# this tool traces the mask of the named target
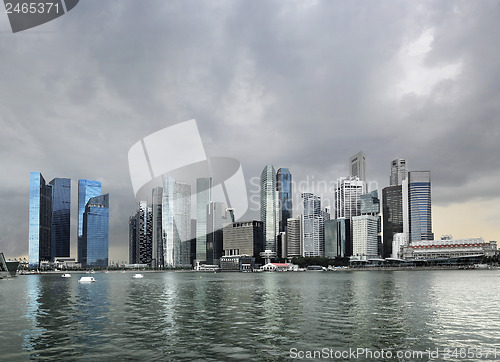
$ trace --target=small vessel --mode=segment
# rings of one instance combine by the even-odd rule
[[[81,277],[79,280],[80,283],[91,283],[96,281],[94,277]]]
[[[133,278],[136,279],[144,278],[143,277],[143,275],[139,273],[135,273],[137,274],[134,274]]]
[[[65,273],[60,276],[63,278],[70,278],[71,276],[71,274]]]

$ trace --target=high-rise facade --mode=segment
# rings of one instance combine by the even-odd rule
[[[206,226],[207,224],[206,233],[206,263],[210,265],[220,265],[220,259],[223,254],[223,233],[222,229],[225,224],[232,222],[230,215],[225,204],[221,202],[211,201],[206,207]]]
[[[162,203],[163,187],[155,187],[152,191],[152,207],[151,205],[152,213],[151,217],[152,219],[152,267],[163,267],[163,249],[162,226]]]
[[[410,171],[408,177],[409,227],[409,239],[410,243],[425,240],[433,240],[434,236],[432,232],[431,201],[431,182],[430,171]]]
[[[203,262],[207,261],[207,206],[212,200],[212,178],[198,178],[196,186],[196,224],[196,261]]]
[[[148,206],[146,201],[142,201],[139,203],[139,207],[136,214],[136,236],[135,263],[152,265],[151,264],[153,256],[152,229],[152,223],[153,219],[152,214],[152,208]]]
[[[352,255],[351,221],[350,219],[340,218],[341,219],[325,220],[325,256],[330,258],[341,257],[348,257]]]
[[[249,256],[258,258],[260,254],[264,249],[263,236],[263,222],[254,220],[252,221],[233,222],[224,226],[223,229],[223,252],[224,256]]]
[[[101,195],[101,182],[97,181],[84,179],[80,179],[78,183],[78,261],[82,264],[83,249],[82,251],[83,243],[82,245],[83,227],[83,215],[85,211],[86,206],[89,200],[93,197]]]
[[[51,260],[53,260],[57,257],[70,257],[70,219],[71,197],[71,180],[66,178],[55,178],[49,183],[52,187],[52,207],[51,240]]]
[[[278,214],[279,232],[287,232],[287,220],[292,217],[292,176],[288,168],[279,168],[276,177],[276,185],[278,193]]]
[[[321,198],[310,193],[302,193],[303,205],[302,235],[303,249],[303,256],[324,256],[324,224],[323,213],[321,207]]]
[[[361,195],[365,193],[365,182],[356,177],[343,177],[336,180],[337,182],[335,192],[335,219],[342,218],[350,219],[354,216],[360,215],[361,211]]]
[[[129,217],[129,263],[132,264],[136,264],[137,262],[137,229],[136,222],[137,220],[136,215]]]
[[[81,262],[83,267],[108,267],[109,241],[109,194],[89,198],[83,214],[82,238],[81,253]]]
[[[51,241],[52,211],[52,186],[46,184],[45,180],[40,172],[30,172],[30,179],[29,204],[29,268],[35,268],[39,267],[41,261],[51,261]]]
[[[370,258],[375,258],[379,257],[378,249],[378,231],[379,219],[377,216],[369,215],[360,215],[352,218],[353,258],[360,260],[366,260]]]
[[[278,229],[277,218],[277,198],[275,168],[271,165],[267,165],[261,173],[260,187],[261,186],[260,194],[261,208],[261,221],[263,222],[264,234],[264,240],[265,250],[270,250],[276,253],[276,237]]]
[[[349,166],[350,176],[353,177],[358,177],[361,181],[366,182],[366,158],[364,152],[360,152],[355,155],[349,158]]]
[[[302,256],[302,215],[297,217],[287,219],[287,230],[286,234],[287,250],[287,257]]]
[[[191,216],[191,185],[176,180],[169,176],[163,176],[163,183],[162,208],[162,221],[164,264],[165,267],[175,268],[180,267],[186,267],[190,265]]]
[[[408,170],[406,161],[405,159],[401,159],[397,158],[399,159],[394,159],[391,163],[391,167],[390,186],[397,186],[402,185],[402,181],[407,179],[408,174]]]
[[[403,194],[401,185],[385,187],[382,191],[382,219],[383,241],[382,239],[383,247],[383,252],[382,256],[385,258],[390,258],[393,252],[392,248],[394,235],[399,233],[403,233]]]

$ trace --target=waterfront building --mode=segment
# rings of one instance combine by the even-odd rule
[[[402,247],[402,255],[404,259],[417,260],[428,259],[451,258],[478,256],[492,256],[496,254],[497,250],[497,246],[496,241],[491,241],[487,242],[480,238],[469,238],[471,239],[439,240],[415,241]]]
[[[278,195],[278,217],[277,219],[279,224],[278,228],[279,232],[287,232],[287,220],[292,217],[292,176],[288,168],[279,168],[276,177],[276,184]]]
[[[255,268],[255,257],[249,256],[242,256],[237,255],[233,256],[222,256],[220,263],[220,269],[223,271],[253,271]]]
[[[352,255],[351,221],[350,219],[340,218],[341,219],[325,220],[325,257],[333,258],[338,257],[348,257]]]
[[[350,176],[353,177],[358,177],[361,181],[366,182],[366,158],[364,152],[360,152],[355,155],[349,158],[349,164]]]
[[[431,203],[431,184],[430,171],[410,171],[408,177],[409,227],[409,239],[410,243],[425,240],[433,240],[434,236],[432,232]]]
[[[360,215],[352,218],[353,248],[353,254],[351,259],[360,260],[367,260],[371,258],[379,258],[378,237],[378,231],[379,219],[377,216],[369,215]]]
[[[135,226],[136,234],[135,238],[136,242],[135,247],[135,254],[134,263],[151,265],[153,256],[152,229],[152,224],[153,220],[152,213],[152,208],[148,205],[146,201],[141,201],[135,216]]]
[[[407,179],[408,174],[408,170],[406,161],[405,159],[401,159],[397,158],[399,159],[394,159],[391,163],[391,165],[390,186],[398,186],[402,185],[402,181]]]
[[[129,217],[129,264],[137,264],[137,225],[136,227],[137,220],[136,215]]]
[[[162,205],[163,187],[155,187],[152,191],[152,203],[151,207],[152,215],[151,214],[152,223],[151,227],[152,231],[152,258],[151,267],[162,267],[164,263],[163,262],[163,247],[162,224]]]
[[[82,242],[83,230],[83,215],[85,211],[85,208],[90,198],[98,196],[102,194],[101,189],[101,182],[97,181],[84,179],[80,179],[78,183],[78,262],[83,264],[82,260],[83,254],[83,246]]]
[[[396,233],[393,235],[392,248],[392,252],[390,256],[391,258],[395,259],[399,259],[403,258],[403,247],[404,247],[408,245],[407,236],[405,233]]]
[[[278,216],[277,206],[276,175],[274,167],[271,165],[267,165],[263,170],[261,174],[260,184],[261,188],[260,192],[261,210],[261,221],[263,222],[265,250],[269,250],[275,252],[277,251],[276,246],[276,236],[278,231],[277,214]]]
[[[361,195],[365,193],[365,183],[357,177],[342,177],[337,180],[335,191],[335,219],[343,218],[350,219],[354,216],[357,216],[361,214]]]
[[[84,268],[89,267],[108,267],[109,239],[109,194],[106,194],[90,198],[86,205],[83,217],[83,230],[81,250],[81,263]]]
[[[287,220],[287,224],[286,241],[287,245],[286,249],[287,253],[287,257],[292,258],[290,257],[302,256],[302,219],[301,215],[294,218],[290,218]]]
[[[403,233],[403,189],[402,185],[393,186],[385,187],[382,191],[382,225],[383,237],[382,235],[383,251],[382,255],[384,259],[392,256],[393,252],[393,244],[394,234]]]
[[[254,220],[252,221],[243,221],[233,222],[223,227],[223,256],[241,256],[245,255],[258,258],[260,254],[264,249],[263,222]]]
[[[55,178],[49,183],[52,187],[52,211],[51,234],[51,260],[54,261],[56,257],[70,257],[70,219],[71,197],[71,180],[66,178]]]
[[[41,261],[51,261],[51,246],[52,206],[52,186],[46,184],[45,180],[40,172],[30,172],[29,210],[29,268],[38,268]]]
[[[223,226],[226,224],[233,223],[229,211],[225,203],[213,201],[206,206],[206,263],[209,265],[219,265],[221,256],[223,255]]]
[[[324,256],[324,224],[323,213],[321,207],[321,198],[310,193],[302,193],[303,204],[302,227],[303,256],[309,257],[310,256]]]
[[[163,176],[162,215],[164,266],[171,268],[186,267],[190,266],[190,251],[191,229],[191,185],[178,181],[169,176]]]
[[[198,178],[196,181],[196,221],[197,219],[196,228],[196,262],[203,263],[207,260],[207,206],[212,200],[212,178]]]

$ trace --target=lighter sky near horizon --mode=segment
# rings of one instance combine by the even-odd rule
[[[376,1],[155,1],[141,2],[129,0],[108,1],[85,0],[59,19],[13,35],[5,13],[0,15],[0,128],[0,158],[4,177],[0,187],[0,250],[10,258],[28,255],[28,215],[29,171],[41,171],[47,182],[56,177],[72,178],[72,256],[76,258],[76,191],[78,178],[101,180],[103,193],[110,193],[110,261],[128,261],[128,219],[137,206],[129,173],[127,154],[132,145],[154,132],[187,120],[196,119],[206,153],[210,157],[231,157],[240,161],[247,182],[250,207],[255,196],[254,182],[266,164],[289,168],[296,183],[303,181],[304,188],[295,192],[312,191],[314,180],[330,183],[348,174],[347,159],[361,150],[367,155],[367,178],[381,189],[389,184],[390,162],[395,158],[406,158],[410,170],[430,170],[432,178],[433,228],[436,238],[448,233],[457,238],[482,237],[486,240],[500,240],[500,158],[500,47],[499,2],[443,1]],[[325,204],[333,202],[333,196],[326,188],[322,194]],[[259,218],[259,212],[250,210],[244,218]]]

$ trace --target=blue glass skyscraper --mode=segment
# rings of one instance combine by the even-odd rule
[[[288,218],[292,218],[292,177],[290,172],[288,168],[280,168],[277,173],[277,177],[276,183],[278,194],[278,198],[279,202],[278,204],[279,232],[287,232],[287,222]]]
[[[276,175],[274,167],[271,165],[267,165],[263,170],[261,174],[260,184],[261,220],[263,222],[264,232],[264,244],[265,250],[276,252],[276,236],[278,232],[277,217],[277,202],[276,179]]]
[[[46,184],[44,179],[40,172],[30,172],[30,179],[29,206],[29,266],[32,268],[38,268],[41,260],[48,261],[51,259],[51,232],[52,210],[52,186]]]
[[[78,185],[78,260],[81,264],[82,260],[82,246],[83,224],[83,215],[85,211],[85,208],[89,200],[93,197],[101,195],[101,182],[92,180],[80,179]]]
[[[70,217],[71,195],[71,180],[66,178],[55,178],[49,183],[52,187],[52,205],[51,250],[51,258],[53,261],[55,257],[70,257]]]
[[[409,214],[410,242],[426,240],[433,240],[434,236],[432,232],[431,203],[431,186],[430,171],[410,171],[408,178],[408,192]]]
[[[108,267],[109,235],[109,194],[106,194],[90,198],[85,208],[83,216],[83,230],[81,250],[81,262],[83,267]]]

